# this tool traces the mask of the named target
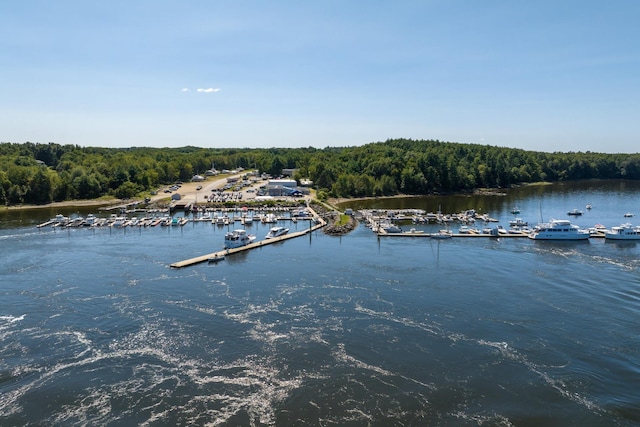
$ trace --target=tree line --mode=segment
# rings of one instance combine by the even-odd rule
[[[593,179],[640,179],[640,154],[609,154],[589,152],[548,153],[476,144],[466,144],[433,140],[394,139],[355,147],[230,149],[188,147],[176,148],[152,148],[148,147],[116,148],[85,147],[52,143],[0,143],[0,203],[6,205],[25,204],[45,204],[50,202],[78,199],[92,199],[107,195],[122,198],[136,197],[164,185],[179,181],[188,181],[196,174],[203,174],[210,169],[255,169],[278,177],[284,168],[296,170],[294,178],[310,178],[320,197],[352,197],[443,193],[469,191],[478,188],[506,188],[515,184],[536,182]]]

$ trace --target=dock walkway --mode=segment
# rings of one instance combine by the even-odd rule
[[[214,258],[231,255],[237,253],[269,245],[275,243],[305,235],[323,227],[326,225],[326,221],[319,216],[315,211],[308,206],[309,210],[312,214],[314,225],[304,230],[286,234],[278,237],[254,242],[242,247],[227,249],[196,257],[177,262],[170,265],[171,268],[182,268],[200,263],[207,262],[210,258]]]

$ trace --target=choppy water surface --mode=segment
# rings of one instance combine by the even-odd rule
[[[0,425],[494,425],[499,426],[640,425],[640,318],[640,245],[596,241],[568,243],[533,242],[527,239],[455,239],[437,242],[426,238],[376,238],[365,226],[340,239],[318,233],[233,256],[217,264],[202,264],[179,270],[169,269],[170,263],[220,249],[224,230],[207,223],[191,223],[182,228],[37,230],[26,218],[19,223],[7,217],[0,234]],[[509,208],[516,202],[531,221],[542,211],[556,209],[556,218],[589,202],[595,207],[575,222],[581,225],[619,225],[625,211],[640,210],[637,187],[614,191],[595,182],[591,187],[559,192],[554,186],[541,194],[466,202],[484,203],[506,222]],[[262,237],[267,229],[255,223],[252,231]],[[439,198],[436,204],[456,203]]]

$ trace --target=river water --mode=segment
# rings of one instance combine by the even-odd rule
[[[57,211],[3,212],[0,226],[0,425],[157,425],[452,426],[581,426],[640,425],[640,245],[592,239],[586,242],[543,242],[526,239],[456,238],[444,242],[423,238],[378,238],[363,225],[344,237],[329,237],[320,232],[231,256],[216,264],[201,264],[178,270],[168,264],[221,249],[224,229],[205,223],[189,223],[183,227],[106,229],[38,229],[34,226]],[[565,217],[568,210],[594,205],[574,222],[585,227],[600,223],[611,226],[636,219],[622,218],[625,211],[640,214],[640,184],[631,182],[593,182],[511,189],[506,196],[433,197],[351,203],[356,208],[417,208],[454,213],[471,207],[507,222],[515,205],[527,221]],[[262,238],[268,228],[255,223],[250,230]]]

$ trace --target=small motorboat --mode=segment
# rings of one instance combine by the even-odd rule
[[[448,230],[444,229],[442,231],[441,229],[438,233],[434,233],[430,234],[430,237],[434,239],[448,239],[452,238],[452,232]]]
[[[217,254],[208,258],[208,262],[211,263],[216,263],[225,259],[225,255],[223,254]]]
[[[514,220],[510,220],[509,223],[510,227],[524,227],[528,226],[528,222],[523,220],[520,218],[515,218]]]
[[[570,210],[567,214],[571,216],[580,216],[584,213],[583,212],[577,209]]]
[[[288,233],[289,229],[289,228],[282,227],[280,226],[275,226],[277,227],[272,227],[269,232],[264,238],[269,239],[279,237]]]
[[[623,216],[626,218],[633,217],[634,215],[633,213],[629,212],[625,213]]]
[[[414,228],[410,228],[410,230],[406,233],[409,234],[423,234],[424,232],[424,230],[418,230]]]

